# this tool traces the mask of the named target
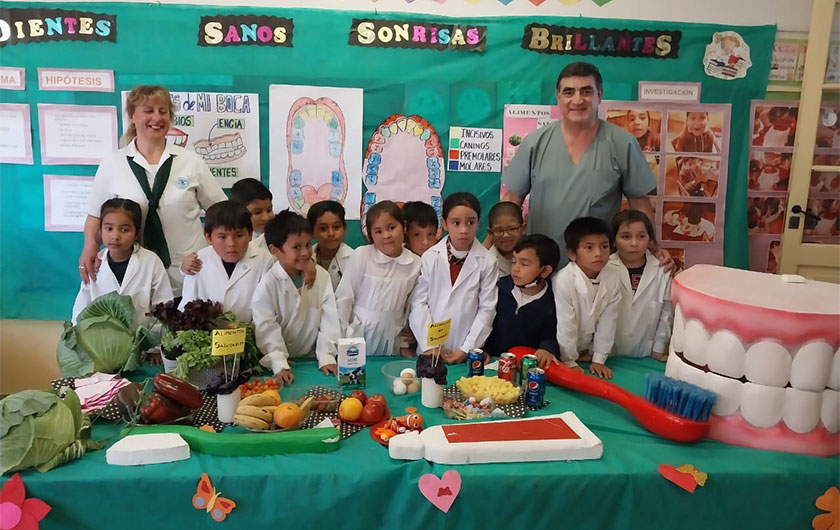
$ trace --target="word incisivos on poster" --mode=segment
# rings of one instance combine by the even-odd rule
[[[661,246],[667,249],[681,268],[700,263],[723,265],[724,211],[725,207],[731,106],[724,105],[689,104],[685,103],[604,101],[599,110],[600,117],[628,131],[636,138],[657,181],[657,189],[650,195],[655,214],[655,232]],[[626,199],[622,204],[622,210],[627,207]]]
[[[453,171],[476,172],[501,172],[502,129],[459,127],[450,127],[450,134],[449,159],[448,169]]]
[[[530,23],[525,28],[521,46],[525,49],[544,53],[574,55],[593,55],[623,57],[640,57],[677,59],[682,31],[634,31],[622,29],[568,27],[537,23]]]
[[[194,150],[205,162],[221,187],[230,187],[239,179],[248,177],[260,179],[259,94],[198,92],[171,92],[171,98],[177,110],[166,140],[175,145]],[[123,110],[128,92],[122,91]],[[128,125],[128,121],[124,119],[124,130]]]
[[[59,9],[39,8],[26,9],[10,8],[0,8],[0,47],[11,45],[41,42],[68,41],[81,41],[116,42],[116,15]]]
[[[486,26],[441,24],[418,21],[357,19],[353,18],[349,38],[349,45],[374,47],[428,49],[432,50],[485,51],[487,30]]]

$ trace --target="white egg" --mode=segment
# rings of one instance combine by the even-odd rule
[[[393,393],[396,395],[401,395],[406,394],[407,388],[405,384],[399,379],[394,379],[392,387]]]

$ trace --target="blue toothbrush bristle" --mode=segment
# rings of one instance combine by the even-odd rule
[[[708,421],[711,410],[715,403],[717,397],[714,393],[695,385],[659,374],[647,374],[645,398],[660,409],[687,419],[702,422]]]

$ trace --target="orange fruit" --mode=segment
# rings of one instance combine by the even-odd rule
[[[359,399],[353,397],[349,397],[341,402],[338,412],[340,418],[347,421],[358,421],[362,413],[363,405]]]
[[[286,429],[298,426],[302,420],[302,414],[299,406],[292,402],[287,402],[277,406],[274,411],[274,421],[278,427]]]
[[[270,397],[274,400],[274,405],[278,405],[282,403],[282,400],[278,390],[273,389],[269,389],[262,392],[263,395],[266,395]]]

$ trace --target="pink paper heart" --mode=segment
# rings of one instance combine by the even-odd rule
[[[678,471],[674,466],[662,464],[658,466],[659,473],[665,478],[688,492],[693,493],[697,486],[697,483],[695,479],[692,475]]]
[[[426,499],[430,501],[433,505],[445,513],[447,513],[454,502],[460,491],[462,480],[458,471],[450,470],[445,472],[440,479],[435,475],[430,473],[422,475],[419,480],[418,485],[420,491]]]

